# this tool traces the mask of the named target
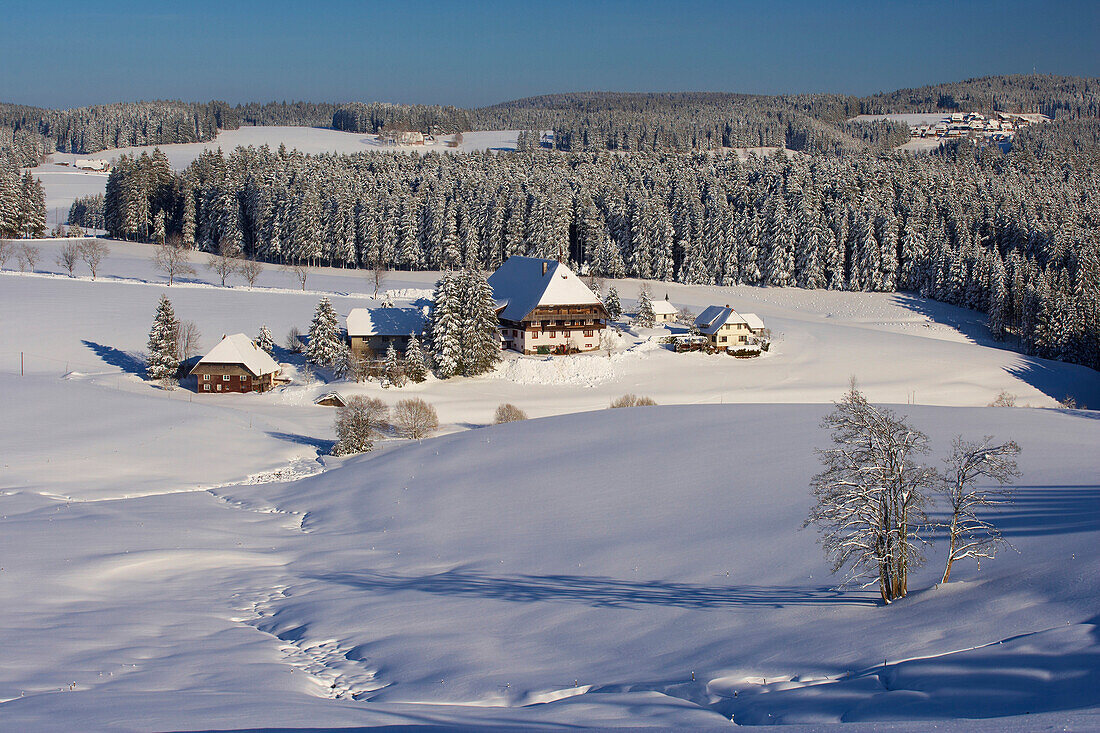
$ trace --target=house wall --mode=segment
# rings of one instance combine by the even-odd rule
[[[719,349],[723,349],[747,343],[749,337],[752,333],[745,322],[731,324],[729,323],[723,325],[713,334],[709,337],[712,344]]]
[[[503,347],[527,354],[536,354],[540,347],[571,347],[583,352],[600,349],[600,331],[607,326],[598,309],[594,307],[582,306],[577,308],[561,307],[535,310],[527,320],[519,323],[503,320],[501,326]]]
[[[271,389],[274,385],[274,373],[255,377],[246,369],[238,365],[200,364],[192,372],[196,379],[196,392],[203,394],[261,392]]]
[[[403,358],[411,336],[395,335],[391,336],[381,335],[372,335],[370,336],[348,336],[349,347],[357,356],[361,356],[368,347],[373,353],[373,359],[384,359],[389,346],[392,343],[399,357]]]

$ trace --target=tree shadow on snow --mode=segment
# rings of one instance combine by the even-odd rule
[[[310,447],[325,455],[330,453],[336,441],[312,437],[307,435],[275,431],[268,431],[268,435],[276,439]]]
[[[988,326],[988,317],[981,312],[925,298],[913,293],[900,292],[893,295],[892,299],[895,304],[924,316],[935,322],[952,327],[976,344],[1014,351],[1008,342],[998,342],[994,340]]]
[[[107,364],[118,368],[127,373],[141,376],[145,376],[145,361],[141,354],[125,351],[112,347],[85,340],[80,342],[92,351]]]
[[[1049,362],[1045,360],[1031,357],[1021,356],[1017,364],[1005,367],[1005,371],[1054,399],[1060,402],[1071,396],[1080,408],[1090,405],[1095,408],[1100,406],[1100,379],[1092,369],[1060,362]],[[1073,374],[1076,369],[1081,369],[1080,374]]]
[[[1033,537],[1100,531],[1100,485],[1053,485],[1049,486],[1017,486],[1014,493],[1014,503],[993,508],[981,513],[982,517],[990,521],[1010,540],[1015,537]],[[930,519],[935,522],[946,522],[949,516],[941,512],[930,513]],[[946,539],[943,529],[937,529],[937,538]]]
[[[757,607],[778,608],[821,604],[842,605],[878,605],[878,594],[862,591],[842,591],[827,587],[815,587],[723,585],[710,586],[662,581],[627,581],[604,577],[561,575],[531,576],[495,576],[456,570],[428,576],[403,576],[380,573],[338,573],[316,576],[321,579],[373,592],[417,591],[441,595],[490,599],[524,603],[545,601],[579,604],[595,607],[633,608],[655,606],[696,609],[722,609]]]

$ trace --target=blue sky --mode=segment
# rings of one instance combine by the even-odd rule
[[[222,0],[161,3],[12,0],[2,12],[5,40],[0,46],[0,100],[55,107],[152,98],[242,101],[306,99],[316,101],[372,100],[477,106],[544,93],[587,90],[645,91],[704,90],[773,93],[830,91],[859,94],[991,74],[1032,72],[1100,77],[1100,1],[965,2],[943,3],[925,0],[834,3],[797,0],[752,3],[687,0],[680,2],[621,1],[467,2],[338,2]]]

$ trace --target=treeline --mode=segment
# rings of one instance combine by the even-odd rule
[[[0,238],[31,237],[43,237],[46,230],[45,192],[40,181],[32,176],[29,171],[20,176],[19,163],[9,155],[0,149]]]
[[[966,111],[992,112],[999,111],[1020,113],[1039,112],[1053,118],[1100,118],[1100,79],[1079,77],[1031,74],[991,76],[872,95],[860,101],[861,113],[878,114],[909,112]]]
[[[715,93],[596,93],[548,95],[524,99],[476,110],[475,129],[553,130],[555,148],[574,152],[600,150],[633,151],[683,151],[728,148],[782,147],[808,153],[844,154],[872,148],[887,149],[909,140],[908,127],[891,121],[870,125],[847,124],[847,120],[860,112],[859,98],[837,95],[796,95],[774,96]]]
[[[628,155],[541,152],[511,154],[314,156],[251,148],[205,153],[179,176],[155,155],[121,161],[109,179],[105,208],[106,227],[113,236],[144,240],[178,232],[185,242],[210,251],[225,243],[260,259],[354,267],[492,269],[513,254],[560,258],[588,273],[707,284],[753,284],[868,291],[913,290],[936,299],[988,312],[995,336],[1019,338],[1032,353],[1100,367],[1100,249],[1097,214],[1100,197],[1100,168],[1064,150],[1096,134],[1096,123],[1055,123],[1006,154],[996,148],[963,147],[937,155],[855,154],[845,157],[776,155],[739,161],[735,155],[648,153]]]
[[[361,133],[376,133],[388,130],[404,130],[443,134],[473,130],[471,111],[449,106],[396,104],[386,103],[350,103],[337,108],[330,119],[332,127],[338,130]]]
[[[105,229],[104,210],[104,194],[94,194],[93,195],[76,197],[70,207],[66,223],[70,226],[77,226],[85,230],[96,229]]]

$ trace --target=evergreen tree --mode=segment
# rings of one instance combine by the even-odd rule
[[[274,343],[272,335],[267,325],[262,325],[256,340],[257,346],[268,354],[274,354]]]
[[[607,310],[611,320],[618,320],[622,314],[622,307],[615,286],[611,286],[604,301],[605,308]]]
[[[655,322],[655,315],[651,299],[648,290],[643,288],[639,296],[638,304],[637,321],[644,327],[650,328],[654,326]]]
[[[171,304],[165,295],[161,295],[148,340],[148,354],[146,364],[146,375],[149,380],[167,382],[175,379],[179,368],[178,345],[179,322],[176,318]]]
[[[491,370],[500,359],[501,338],[492,287],[480,273],[468,269],[462,274],[463,288],[462,311],[465,315],[462,338],[465,365],[463,371],[466,376],[474,376]]]
[[[406,377],[402,360],[398,358],[396,350],[391,342],[387,349],[383,369],[383,378],[387,384],[397,387],[405,385]]]
[[[413,333],[406,348],[403,364],[403,370],[406,376],[412,381],[418,383],[422,382],[427,378],[428,369],[425,356],[423,352],[419,341]]]
[[[339,360],[341,348],[344,344],[339,326],[338,317],[327,296],[323,296],[319,302],[309,329],[309,341],[305,352],[307,361],[313,364],[324,367],[334,367]]]

